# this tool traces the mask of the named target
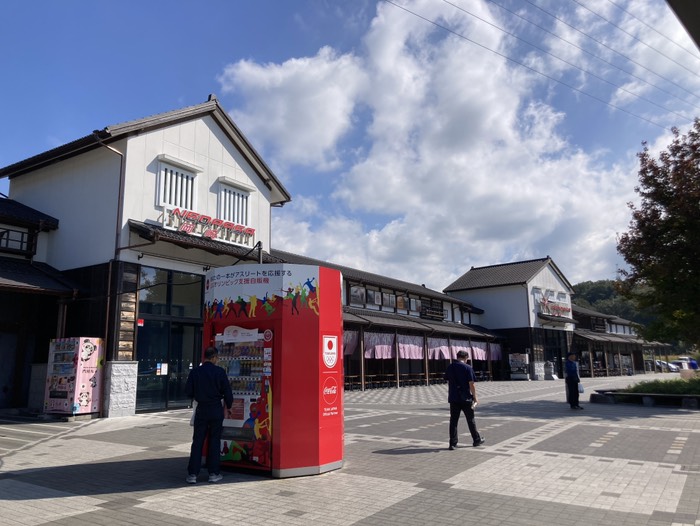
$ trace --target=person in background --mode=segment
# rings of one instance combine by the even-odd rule
[[[693,358],[692,357],[689,361],[689,368],[693,370],[698,370],[698,365],[697,361]]]
[[[190,371],[185,387],[185,395],[197,401],[197,405],[194,418],[193,435],[186,482],[190,484],[195,484],[201,467],[201,459],[205,440],[208,434],[207,468],[209,473],[209,482],[218,482],[223,478],[220,472],[220,442],[222,433],[224,414],[222,399],[229,411],[233,402],[233,396],[227,375],[223,368],[218,366],[218,350],[214,347],[209,347],[205,350],[203,363]]]
[[[481,445],[485,440],[478,432],[475,422],[474,408],[477,403],[474,372],[471,366],[466,363],[468,356],[467,351],[457,351],[457,361],[452,362],[447,368],[444,376],[448,383],[448,401],[450,405],[449,438],[449,450],[454,450],[458,443],[458,424],[460,416],[464,412],[473,442],[474,447]]]
[[[583,409],[579,404],[579,396],[578,385],[580,382],[580,378],[578,368],[578,364],[576,360],[576,353],[570,352],[567,356],[567,360],[565,366],[565,380],[567,392],[567,399],[571,409]]]

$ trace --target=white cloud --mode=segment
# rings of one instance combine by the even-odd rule
[[[315,57],[291,59],[279,65],[271,64],[261,65],[248,60],[242,60],[225,68],[219,79],[224,94],[236,91],[243,95],[246,101],[246,107],[233,113],[234,120],[252,137],[269,150],[268,154],[274,156],[279,164],[313,165],[318,170],[331,169],[339,163],[336,145],[351,128],[353,111],[358,93],[365,89],[366,78],[358,58],[350,55],[337,55],[331,48],[323,47]]]
[[[340,55],[325,47],[314,57],[293,59],[278,65],[261,65],[245,61],[227,67],[221,79],[226,90],[243,93],[247,104],[233,116],[246,134],[263,143],[276,164],[302,165],[307,182],[334,168],[334,187],[331,196],[319,196],[315,185],[297,187],[291,204],[273,214],[273,246],[282,249],[441,289],[471,267],[551,255],[571,282],[615,278],[615,270],[622,262],[615,250],[617,234],[627,229],[630,215],[626,203],[634,198],[637,166],[633,151],[616,152],[617,163],[611,166],[600,159],[610,151],[585,151],[559,132],[567,116],[566,109],[553,106],[550,82],[535,74],[389,4],[379,2],[360,55]],[[446,5],[418,0],[404,4],[463,35],[468,35],[494,50],[510,49],[503,35]],[[352,133],[363,136],[352,158],[338,145]],[[483,17],[492,17],[484,2],[473,5]],[[599,29],[602,23],[585,12],[583,18]],[[568,49],[568,57],[575,59],[578,54]]]

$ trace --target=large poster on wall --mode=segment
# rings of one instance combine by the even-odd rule
[[[280,309],[285,309],[288,314],[301,316],[308,312],[318,317],[319,311],[319,284],[318,267],[286,264],[282,266],[276,265],[263,266],[255,265],[243,265],[239,267],[228,267],[208,272],[205,284],[205,321],[213,321],[221,319],[229,319],[252,320],[261,317],[268,317]]]

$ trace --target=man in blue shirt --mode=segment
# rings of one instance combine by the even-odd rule
[[[578,365],[576,361],[576,353],[570,352],[567,357],[567,360],[565,364],[565,380],[567,392],[567,398],[570,405],[571,409],[583,409],[579,404],[579,396],[578,385],[580,382],[580,378],[578,369]]]
[[[458,443],[458,424],[461,413],[464,413],[473,442],[474,447],[481,445],[485,440],[478,432],[475,422],[474,409],[477,403],[474,372],[471,366],[465,363],[468,357],[467,351],[457,351],[457,361],[452,362],[447,368],[444,376],[448,383],[448,401],[450,405],[449,440],[449,450],[454,450]]]
[[[185,395],[196,400],[197,404],[194,420],[193,438],[188,466],[187,483],[195,484],[201,467],[201,460],[205,438],[208,436],[207,467],[209,474],[209,482],[219,482],[222,478],[220,471],[220,445],[224,415],[222,400],[230,411],[233,401],[233,397],[227,374],[224,369],[218,366],[218,350],[214,347],[208,347],[204,353],[204,360],[201,365],[191,370],[185,386]]]

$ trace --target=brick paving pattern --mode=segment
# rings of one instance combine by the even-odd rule
[[[345,393],[345,462],[342,469],[322,475],[289,479],[275,479],[227,471],[222,483],[187,485],[184,481],[190,442],[189,411],[174,411],[108,419],[61,422],[0,415],[0,523],[9,526],[105,525],[186,526],[221,524],[309,525],[418,525],[540,526],[545,525],[700,526],[700,412],[678,408],[585,403],[593,389],[621,387],[652,376],[585,379],[584,411],[571,411],[565,401],[563,381],[517,382],[487,382],[476,384],[480,400],[476,422],[487,444],[473,449],[465,421],[460,422],[461,448],[447,451],[448,407],[444,385]]]

